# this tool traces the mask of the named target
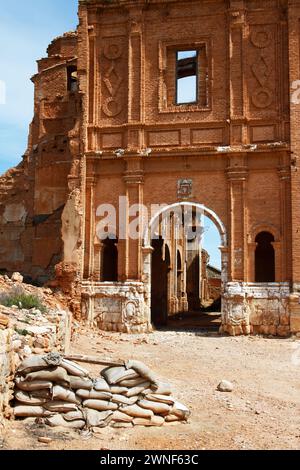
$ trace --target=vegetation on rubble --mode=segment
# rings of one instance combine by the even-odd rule
[[[42,313],[46,313],[47,310],[41,299],[37,296],[32,294],[28,294],[20,288],[12,288],[8,293],[4,293],[0,294],[0,304],[7,307],[11,307],[15,306],[20,309],[24,309],[29,310],[34,308],[38,310]]]

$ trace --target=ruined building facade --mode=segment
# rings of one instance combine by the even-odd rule
[[[166,209],[159,210],[136,240],[126,235],[132,216],[126,211],[125,236],[112,240],[99,240],[97,208],[102,204],[111,204],[119,211],[119,197],[126,196],[126,205],[143,204],[150,209],[153,204],[198,209],[215,224],[220,232],[222,264],[222,330],[231,334],[265,333],[283,336],[300,331],[300,130],[300,97],[298,92],[300,76],[300,0],[80,0],[79,5],[79,26],[77,31],[55,39],[48,48],[48,56],[38,62],[38,72],[33,78],[35,89],[34,117],[31,126],[27,151],[21,164],[0,178],[0,269],[9,272],[17,270],[33,280],[60,285],[70,297],[74,313],[106,329],[137,332],[151,330],[157,285],[164,289],[158,310],[169,313],[188,309],[185,237],[152,240],[151,229]],[[188,79],[190,96],[181,95],[183,79]]]

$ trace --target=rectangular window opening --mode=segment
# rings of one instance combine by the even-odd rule
[[[176,105],[197,103],[198,99],[198,50],[186,50],[184,51],[176,51]]]

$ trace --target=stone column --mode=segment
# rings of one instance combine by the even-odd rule
[[[257,245],[257,243],[255,242],[251,242],[249,243],[248,244],[248,271],[247,282],[255,282],[255,253]]]
[[[271,243],[274,249],[275,263],[275,282],[282,282],[282,252],[281,245],[282,245],[280,241],[276,241]]]
[[[152,256],[153,250],[152,246],[146,246],[142,248],[143,262],[143,268],[142,281],[144,284],[144,289],[145,311],[145,317],[150,326],[151,322],[151,270]]]
[[[103,244],[97,239],[96,238],[94,245],[94,260],[93,279],[95,282],[99,282],[101,279],[101,257],[103,248]]]
[[[245,96],[246,90],[244,72],[245,69],[244,60],[245,55],[243,46],[245,42],[246,33],[245,16],[245,2],[242,0],[230,0],[229,19],[229,85],[230,87],[228,95],[230,98],[230,104],[227,109],[230,109],[229,119],[230,137],[230,145],[238,145],[246,142],[247,136],[247,128],[245,116],[246,114],[246,103]]]
[[[94,263],[93,259],[94,255],[94,247],[95,225],[94,195],[95,181],[94,177],[86,177],[86,192],[85,209],[87,216],[85,226],[85,249],[84,266],[84,270],[85,278],[91,278],[93,271]]]
[[[133,239],[130,235],[130,222],[137,218],[137,214],[130,217],[129,212],[130,208],[134,205],[142,211],[143,203],[143,181],[142,158],[137,156],[138,157],[128,157],[126,161],[127,165],[127,170],[124,176],[124,180],[126,187],[126,195],[128,207],[127,220],[127,227],[125,255],[126,264],[125,269],[126,278],[132,280],[141,280],[142,276],[142,253],[143,223],[142,225],[143,215],[140,211],[140,224],[139,228],[140,232],[138,239]]]
[[[231,157],[231,165],[227,170],[229,190],[230,212],[231,216],[230,221],[230,274],[229,278],[234,281],[239,281],[244,282],[247,277],[247,263],[246,218],[246,198],[245,198],[247,179],[247,169],[244,165],[245,156],[239,155]]]

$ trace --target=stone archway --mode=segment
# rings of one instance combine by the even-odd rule
[[[221,245],[219,248],[221,252],[221,261],[222,275],[221,279],[222,285],[221,291],[222,301],[228,280],[228,247],[227,232],[224,224],[215,212],[200,203],[190,202],[179,202],[163,207],[153,216],[145,230],[143,240],[143,275],[142,279],[145,287],[145,311],[150,324],[151,320],[151,289],[152,291],[151,280],[152,276],[151,273],[152,255],[153,251],[151,235],[159,225],[161,218],[164,214],[172,212],[179,208],[183,208],[187,207],[191,209],[197,208],[201,213],[212,221],[216,227],[219,233],[221,241]],[[223,319],[223,300],[221,314]]]

